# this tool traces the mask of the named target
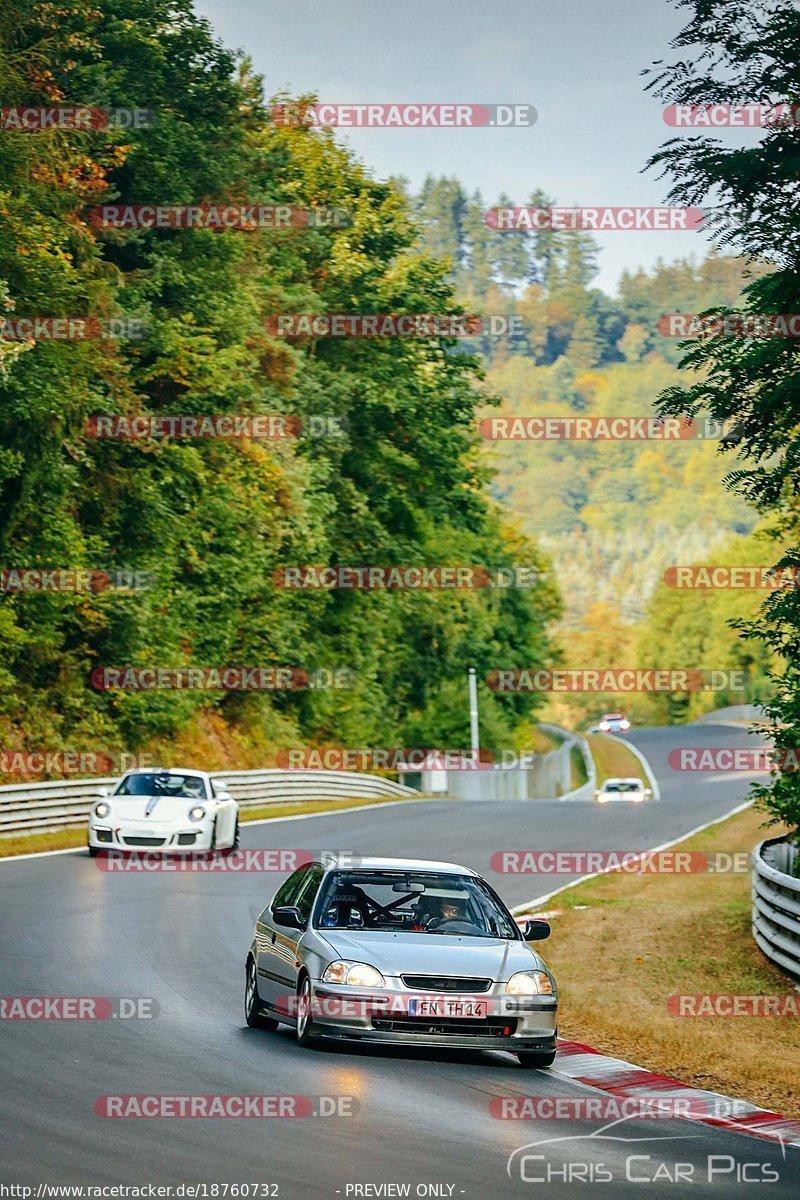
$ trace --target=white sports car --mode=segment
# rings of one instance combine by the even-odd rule
[[[129,771],[110,792],[100,792],[90,814],[88,829],[88,846],[90,855],[95,856],[103,849],[160,850],[171,853],[183,853],[201,850],[237,848],[239,838],[239,811],[237,802],[204,772],[180,769],[147,768]]]
[[[640,803],[652,796],[652,792],[640,778],[629,777],[627,778],[608,778],[596,793],[596,800],[600,803],[615,801],[623,801]]]

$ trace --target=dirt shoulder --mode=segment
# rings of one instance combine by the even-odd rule
[[[668,1007],[669,997],[684,994],[793,994],[800,1005],[800,989],[765,959],[750,936],[750,874],[612,875],[597,878],[554,897],[547,906],[566,910],[553,918],[551,940],[539,943],[561,986],[561,1034],[686,1083],[747,1100],[790,1117],[800,1117],[800,1016],[672,1016]],[[782,830],[762,828],[763,816],[749,809],[683,842],[677,849],[708,851],[750,850],[757,842]]]

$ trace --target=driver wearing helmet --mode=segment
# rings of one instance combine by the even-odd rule
[[[425,928],[434,928],[444,921],[450,920],[465,919],[465,913],[462,901],[448,897],[427,897],[429,902],[425,918]]]

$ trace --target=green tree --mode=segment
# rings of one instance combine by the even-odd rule
[[[685,414],[707,413],[730,428],[725,446],[739,460],[728,481],[731,487],[777,518],[772,523],[789,548],[784,562],[800,562],[797,479],[800,465],[800,397],[797,342],[785,338],[709,337],[687,351],[682,365],[699,376],[695,383],[666,390],[662,402],[663,412]],[[773,121],[754,145],[728,147],[715,137],[672,138],[650,161],[671,176],[670,201],[691,205],[712,202],[711,225],[721,245],[739,248],[748,260],[773,264],[774,270],[748,284],[742,309],[746,313],[794,313],[800,302],[800,212],[797,197],[797,133],[792,126]],[[723,0],[686,0],[692,18],[674,42],[682,60],[655,70],[649,85],[662,100],[672,103],[701,103],[710,98],[733,103],[797,103],[799,88],[800,11],[787,0],[777,0],[734,12]],[[800,594],[795,590],[771,597],[747,634],[761,638],[781,657],[782,668],[775,677],[777,696],[767,709],[777,722],[776,745],[795,747],[800,729]],[[800,773],[780,773],[769,786],[756,789],[772,818],[800,825]]]

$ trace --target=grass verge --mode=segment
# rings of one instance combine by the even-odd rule
[[[570,790],[574,790],[582,786],[588,782],[588,777],[585,759],[583,754],[579,746],[573,745],[570,750]]]
[[[759,952],[750,934],[750,878],[746,874],[642,875],[609,874],[568,890],[552,902],[567,911],[554,919],[552,940],[546,944],[545,955],[560,982],[563,1035],[689,1084],[747,1100],[790,1117],[800,1117],[800,1021],[795,1017],[671,1017],[666,1006],[669,995],[711,993],[754,994],[793,993],[796,986]],[[761,815],[749,809],[681,843],[681,848],[704,851],[749,850],[766,836]]]
[[[86,844],[86,828],[80,828],[28,834],[20,834],[0,839],[0,858],[17,856],[31,853],[80,847]],[[261,819],[294,816],[391,802],[404,798],[391,796],[371,799],[359,798],[301,802],[267,805],[261,808],[242,810],[241,815],[242,824]]]
[[[624,743],[616,741],[601,734],[590,734],[585,736],[596,767],[598,789],[607,778],[626,777],[643,777],[644,772],[640,761]]]

